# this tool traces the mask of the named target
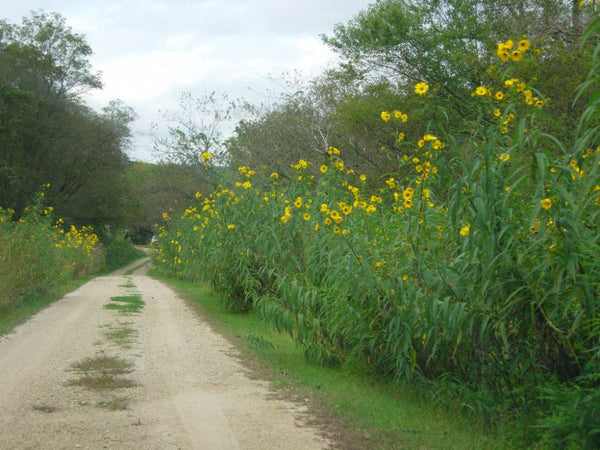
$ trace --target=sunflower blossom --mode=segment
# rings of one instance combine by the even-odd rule
[[[544,199],[540,201],[541,207],[545,209],[545,210],[549,210],[552,206],[552,202],[551,199],[547,198]]]
[[[426,94],[429,89],[429,85],[427,83],[423,82],[417,82],[415,86],[415,93],[422,96]]]

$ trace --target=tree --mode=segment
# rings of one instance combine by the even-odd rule
[[[49,200],[55,204],[58,212],[72,218],[81,224],[106,222],[120,225],[133,218],[135,210],[130,207],[130,195],[125,172],[129,163],[124,151],[128,146],[130,134],[128,125],[135,117],[133,110],[118,101],[113,101],[99,114],[81,105],[71,113],[63,117],[62,123],[69,126],[60,134],[63,152],[55,151],[48,159],[52,164],[46,174],[54,180],[54,187],[49,194]]]
[[[56,13],[45,13],[40,11],[32,13],[31,17],[24,18],[21,26],[9,24],[5,21],[0,21],[0,42],[1,60],[3,68],[0,79],[15,87],[30,91],[44,98],[58,98],[65,97],[74,98],[91,89],[101,88],[100,74],[91,72],[89,57],[93,52],[82,35],[75,33],[66,24],[65,18]]]
[[[329,146],[338,147],[343,153],[343,157],[348,166],[367,175],[376,176],[389,172],[391,168],[389,159],[381,147],[394,147],[394,129],[380,120],[381,110],[394,110],[400,104],[409,108],[410,100],[393,84],[384,78],[364,81],[349,66],[335,70],[330,70],[303,84],[289,84],[293,88],[283,92],[276,103],[266,110],[257,110],[255,116],[239,122],[232,137],[227,143],[232,166],[268,167],[284,177],[291,173],[290,165],[301,159],[309,159],[314,162],[327,162],[329,155]],[[408,124],[405,130],[413,129],[414,125]]]
[[[166,163],[153,164],[141,162],[130,163],[126,172],[131,192],[131,208],[138,212],[137,217],[128,224],[134,236],[139,236],[139,241],[147,240],[152,234],[154,225],[163,221],[162,213],[169,213],[173,206],[190,204],[195,198],[197,192],[206,195],[211,191],[213,186],[198,179],[197,171],[193,167],[176,164]]]
[[[419,81],[425,81],[436,90],[436,101],[441,103],[451,116],[464,119],[454,121],[457,130],[473,119],[469,115],[470,93],[479,85],[489,83],[494,77],[488,69],[496,64],[495,51],[497,43],[510,39],[519,39],[525,35],[543,52],[540,60],[531,65],[523,65],[520,74],[526,80],[538,79],[540,91],[552,92],[551,114],[555,116],[572,116],[568,102],[573,87],[582,82],[587,69],[578,46],[586,21],[574,1],[556,0],[509,1],[505,0],[434,0],[427,2],[404,0],[379,0],[348,23],[336,25],[332,35],[323,37],[325,43],[340,55],[359,77],[377,79],[382,76],[399,85],[413,85]],[[563,122],[558,131],[566,135],[574,128],[572,122]]]
[[[79,96],[87,90],[101,87],[99,75],[92,72],[89,57],[91,50],[83,37],[73,32],[61,15],[38,12],[24,19],[22,25],[11,25],[4,21],[0,21],[0,205],[15,209],[17,218],[41,186],[50,183],[52,187],[47,194],[57,213],[76,223],[124,222],[129,209],[126,204],[127,190],[122,174],[128,162],[124,152],[129,142],[129,124],[135,117],[134,111],[119,102],[112,102],[100,113],[84,105]]]
[[[214,91],[196,98],[189,92],[183,92],[180,97],[177,111],[163,111],[163,118],[169,123],[167,136],[155,136],[154,151],[161,161],[199,167],[203,167],[206,158],[201,155],[208,153],[214,156],[223,156],[223,129],[228,123],[231,118],[233,106],[229,103],[226,94],[219,99]]]

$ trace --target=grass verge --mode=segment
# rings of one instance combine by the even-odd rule
[[[16,303],[4,308],[0,308],[0,336],[9,333],[17,326],[23,323],[44,308],[56,301],[60,299],[66,294],[73,291],[91,279],[97,276],[107,272],[105,271],[94,274],[69,280],[62,285],[54,287],[45,294],[31,294],[21,299]],[[131,281],[122,287],[136,287]],[[136,258],[145,256],[144,252],[138,251],[141,253],[136,253]],[[132,261],[136,260],[133,257]]]
[[[161,277],[160,279],[173,287],[219,332],[231,340],[242,353],[246,361],[256,372],[257,376],[271,380],[276,387],[278,394],[309,405],[311,414],[333,439],[339,442],[341,447],[347,449],[391,449],[412,448],[443,449],[507,448],[510,444],[499,436],[486,435],[483,430],[455,411],[442,408],[418,399],[410,389],[398,387],[348,369],[336,369],[320,366],[306,361],[302,352],[288,336],[275,332],[254,314],[234,314],[226,311],[220,302],[218,296],[205,287],[192,283]]]
[[[8,333],[13,330],[16,326],[24,322],[41,310],[66,294],[76,289],[88,281],[92,276],[88,277],[73,279],[62,285],[54,288],[47,293],[42,295],[38,294],[29,295],[10,307],[4,309],[0,309],[0,336]]]

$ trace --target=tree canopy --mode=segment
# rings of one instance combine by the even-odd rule
[[[91,109],[84,104],[80,96],[87,91],[101,88],[100,74],[93,72],[89,58],[93,51],[82,35],[73,32],[61,15],[54,13],[34,12],[19,25],[0,21],[0,204],[5,208],[15,209],[17,218],[34,195],[41,187],[49,184],[48,199],[58,214],[78,223],[122,222],[126,216],[127,188],[122,175],[129,162],[125,153],[130,137],[129,123],[135,119],[135,111],[118,101],[113,101],[100,112]]]
[[[337,24],[332,35],[323,37],[324,42],[340,55],[359,77],[370,79],[382,77],[397,84],[400,91],[420,81],[427,82],[436,92],[437,101],[458,116],[468,119],[470,94],[476,87],[493,79],[500,79],[504,68],[496,64],[495,53],[497,43],[526,37],[535,45],[541,56],[534,64],[522,65],[517,74],[529,79],[537,79],[541,91],[552,92],[551,112],[556,116],[571,117],[569,99],[573,91],[583,80],[587,70],[579,43],[590,15],[583,16],[577,1],[553,0],[510,1],[472,0],[437,0],[426,2],[403,0],[379,0],[346,24]],[[575,124],[566,120],[559,132],[568,134]]]

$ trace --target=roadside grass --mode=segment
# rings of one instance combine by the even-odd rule
[[[73,364],[72,368],[82,376],[67,383],[73,386],[81,386],[91,390],[111,390],[125,388],[135,387],[136,383],[132,380],[119,376],[130,373],[133,369],[133,363],[121,358],[102,355],[94,357],[86,358],[77,363]]]
[[[82,277],[79,277],[67,280],[59,286],[55,286],[46,293],[42,294],[31,294],[22,298],[17,302],[6,307],[0,309],[0,336],[11,332],[17,326],[25,322],[34,315],[54,302],[60,299],[66,294],[75,290],[96,276],[104,274],[109,272],[102,271]],[[135,288],[135,284],[129,279],[122,287],[129,288]],[[142,252],[139,256],[146,256]],[[141,263],[135,270],[143,265]],[[119,309],[117,306],[111,309]]]
[[[44,295],[32,294],[23,298],[18,302],[6,308],[0,309],[0,336],[9,333],[17,326],[23,323],[41,310],[62,297],[66,294],[73,291],[90,280],[94,276],[88,276],[69,280],[60,286],[57,286]]]
[[[452,408],[439,406],[418,398],[412,389],[399,387],[368,375],[364,370],[348,368],[337,369],[317,365],[306,360],[301,349],[287,335],[278,333],[272,329],[255,314],[239,314],[227,312],[220,301],[219,297],[207,287],[174,279],[158,277],[178,291],[198,313],[202,314],[217,331],[231,340],[242,353],[246,361],[256,372],[257,376],[269,379],[277,389],[277,395],[308,405],[312,415],[316,416],[319,425],[325,426],[326,432],[346,449],[400,449],[404,448],[451,449],[504,449],[510,447],[510,441],[499,435],[486,434],[482,428]]]
[[[138,313],[143,307],[145,303],[139,294],[131,294],[133,295],[111,297],[111,303],[105,304],[103,308],[115,310],[125,314],[130,313]]]

